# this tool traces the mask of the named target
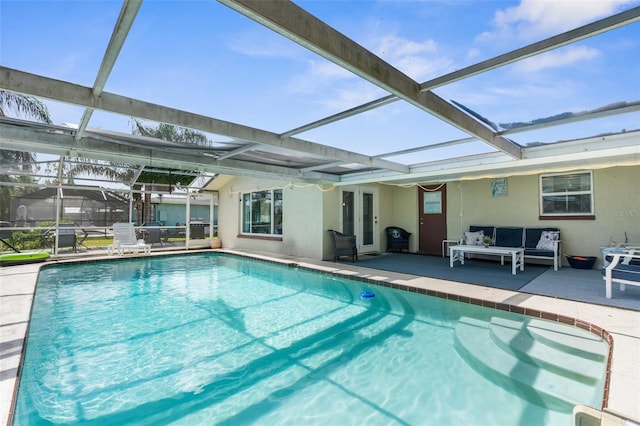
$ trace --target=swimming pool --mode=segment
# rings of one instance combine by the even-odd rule
[[[574,328],[500,311],[271,264],[213,253],[123,260],[43,268],[39,277],[14,418],[14,425],[63,424],[413,424],[571,424],[571,409],[575,402],[600,407],[608,346],[594,335]],[[376,293],[374,298],[362,299],[360,293],[366,290]]]

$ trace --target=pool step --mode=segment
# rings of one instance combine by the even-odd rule
[[[532,318],[527,321],[527,332],[533,336],[536,340],[559,349],[565,352],[577,355],[582,357],[600,361],[605,360],[608,354],[608,345],[600,338],[594,334],[574,327],[569,327],[570,333],[567,333],[567,326],[559,323],[544,321]]]
[[[529,325],[527,321],[522,322],[493,318],[489,321],[483,321],[472,318],[461,318],[456,328],[455,339],[456,348],[469,365],[488,379],[527,400],[544,407],[559,411],[571,411],[575,404],[596,405],[600,404],[601,379],[604,369],[603,363],[589,358],[594,355],[581,356],[570,353],[564,353],[553,344],[548,344],[546,340],[561,342],[567,335],[580,337],[569,327],[563,327],[554,331],[559,335],[554,337],[551,333],[544,333],[546,338],[542,341],[537,340],[534,334],[529,334]],[[539,330],[544,329],[546,324],[542,320],[534,325]],[[599,345],[594,345],[595,352],[600,353]]]
[[[579,343],[581,338],[572,333],[582,331],[581,329],[571,330],[566,327],[561,332],[547,333],[544,341],[537,340],[536,336],[528,333],[532,325],[527,319],[525,322],[493,318],[489,325],[490,335],[494,342],[503,350],[511,353],[518,358],[561,375],[593,385],[597,383],[602,377],[602,364],[605,357],[599,357],[603,348],[607,348],[603,341],[599,345],[588,336],[590,344],[574,348],[571,352],[563,350],[565,346],[557,339],[566,339]],[[542,331],[545,324],[536,324],[532,326]]]

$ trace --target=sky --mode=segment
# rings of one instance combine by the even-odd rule
[[[382,97],[388,93],[215,1],[144,1],[104,90],[104,91],[280,133]],[[503,1],[306,0],[294,2],[419,82],[453,71],[640,5],[640,0],[537,0]],[[583,112],[613,103],[640,101],[640,23],[636,23],[473,77],[434,89],[438,96],[465,105],[495,123],[529,121],[566,112]],[[92,87],[122,3],[118,1],[0,0],[0,64],[7,67]],[[400,101],[296,136],[300,138],[369,155],[378,155],[467,137],[465,133],[404,102]],[[519,144],[544,143],[640,128],[640,112],[508,136]],[[389,157],[408,164],[491,151],[486,144],[476,143],[423,153]],[[96,111],[88,127],[131,133],[132,118]],[[79,123],[84,109],[46,100],[54,124]],[[223,135],[209,135],[213,141],[228,141]]]

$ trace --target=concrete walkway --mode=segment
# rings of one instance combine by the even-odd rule
[[[526,309],[543,311],[574,318],[599,326],[611,334],[614,341],[608,401],[608,410],[619,413],[637,422],[640,416],[640,312],[528,293],[522,293],[455,282],[359,267],[358,264],[325,262],[308,259],[253,252],[224,250],[232,253],[286,263],[295,263],[300,266],[327,272],[380,281],[384,283],[412,287],[516,306]],[[18,370],[30,314],[32,300],[39,269],[42,264],[33,264],[0,268],[0,424],[7,424],[15,389]],[[568,286],[567,280],[551,269],[536,280],[538,285],[547,291],[555,281],[556,286]],[[534,291],[533,281],[527,291]],[[93,260],[102,257],[98,254]],[[163,252],[151,255],[167,254]]]

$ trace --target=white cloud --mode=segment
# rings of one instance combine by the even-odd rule
[[[467,53],[467,60],[471,62],[472,62],[481,55],[481,51],[479,49],[475,48],[471,48]]]
[[[323,105],[332,110],[339,111],[343,111],[365,103],[377,98],[381,97],[380,90],[373,86],[360,82],[358,83],[337,89],[327,94],[326,98],[319,100]]]
[[[382,37],[378,43],[377,54],[384,58],[394,59],[427,53],[435,53],[437,50],[437,44],[432,40],[427,40],[420,42],[412,41],[398,36],[394,34],[389,34],[389,35]]]
[[[271,57],[275,58],[286,57],[294,57],[299,51],[298,46],[287,41],[281,37],[254,31],[247,31],[243,33],[234,33],[232,38],[227,41],[226,46],[231,50],[248,56],[257,57]]]
[[[347,70],[329,61],[319,60],[306,60],[307,70],[301,74],[297,74],[293,75],[288,85],[288,90],[293,93],[316,94],[326,90],[329,87],[334,86],[346,80],[358,81],[355,75]]]
[[[411,40],[393,34],[389,34],[372,43],[377,46],[374,52],[384,60],[400,70],[415,80],[420,81],[427,79],[440,74],[451,67],[451,60],[445,57],[437,56],[438,48],[436,42],[430,39],[419,42]]]
[[[310,73],[312,78],[317,79],[344,79],[352,77],[353,73],[329,61],[322,61],[310,60],[312,61],[307,61],[310,65]]]
[[[451,69],[452,61],[446,58],[407,57],[401,59],[395,63],[393,65],[415,80],[421,82],[430,78],[440,75],[445,71]]]
[[[520,72],[536,72],[545,69],[566,67],[582,61],[586,61],[598,57],[602,53],[598,50],[584,46],[570,46],[562,49],[548,52],[527,59],[519,62],[515,65],[515,69]]]
[[[321,98],[321,104],[331,110],[345,110],[385,95],[386,93],[372,85],[361,80],[352,73],[328,61],[320,60],[307,60],[308,67],[306,72],[298,75],[292,79],[288,88],[292,92],[312,94],[325,94]],[[437,44],[432,40],[427,40],[420,42],[409,40],[393,34],[388,34],[370,43],[373,53],[419,82],[440,74],[451,67],[452,62],[449,58],[438,56],[437,51]]]
[[[315,60],[307,60],[308,67],[307,71],[292,78],[287,87],[288,92],[299,94],[303,94],[314,97],[314,102],[328,112],[342,111],[384,96],[386,93],[372,84],[364,81],[349,71],[329,61]]]
[[[572,29],[604,17],[621,11],[624,7],[638,2],[638,0],[586,0],[582,1],[558,0],[554,1],[538,0],[522,0],[518,6],[499,10],[495,13],[493,24],[494,29],[483,33],[477,37],[477,41],[492,42],[519,40],[528,41],[542,38]]]

